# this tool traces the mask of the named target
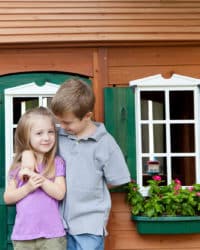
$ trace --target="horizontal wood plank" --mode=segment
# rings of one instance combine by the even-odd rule
[[[70,49],[61,48],[61,49],[32,49],[27,50],[21,49],[12,50],[0,49],[1,60],[0,61],[0,74],[6,74],[6,73],[34,71],[60,71],[85,75],[89,76],[93,76],[93,67],[92,65],[93,49],[89,48],[77,48],[73,51]]]
[[[120,231],[136,231],[135,225],[134,221],[131,220],[131,216],[129,208],[126,212],[112,212],[109,219],[109,223],[110,229],[112,232],[115,231],[119,231],[120,228]]]
[[[49,13],[60,14],[79,13],[86,14],[95,13],[99,13],[103,14],[107,13],[111,14],[118,13],[133,13],[131,14],[140,13],[154,13],[152,14],[161,13],[189,13],[193,13],[195,14],[200,13],[200,8],[195,8],[194,6],[190,8],[187,7],[183,8],[179,7],[175,8],[164,7],[152,8],[154,7],[148,8],[132,8],[122,7],[102,8],[104,7],[94,8],[95,7],[88,8],[84,7],[80,8],[65,8],[67,7],[60,8],[54,7],[56,8],[39,8],[35,7],[25,8],[26,7],[16,8],[11,7],[9,8],[0,8],[0,14],[10,14],[37,13]]]
[[[157,66],[150,66],[132,67],[126,68],[111,69],[110,68],[108,76],[110,85],[128,85],[129,81],[141,78],[150,76],[156,74],[161,74],[165,77],[169,77],[174,73],[178,74],[185,75],[196,78],[200,78],[200,64],[198,65],[184,65],[164,66],[155,65]]]
[[[0,44],[6,44],[8,45],[20,43],[35,43],[42,42],[40,43],[50,42],[48,43],[66,42],[66,44],[72,42],[79,42],[77,43],[83,42],[82,47],[85,43],[106,42],[156,42],[154,41],[160,42],[164,41],[169,42],[173,41],[178,42],[186,41],[191,42],[200,41],[200,33],[196,34],[184,33],[186,34],[160,34],[155,36],[155,34],[116,34],[102,33],[100,34],[53,34],[55,35],[49,34],[36,34],[24,35],[20,34],[16,35],[0,35]]]
[[[137,249],[153,250],[151,249],[157,250],[166,249],[166,247],[170,249],[173,248],[177,250],[181,248],[183,249],[187,249],[200,248],[199,234],[179,235],[141,235],[136,232],[130,231],[120,231],[120,230],[117,232],[113,231],[111,236],[112,240],[113,249],[124,249],[139,250]]]
[[[17,34],[15,35],[24,34],[30,35],[39,34],[62,34],[66,33],[70,34],[95,34],[93,33],[97,32],[100,34],[123,34],[123,33],[128,35],[139,34],[151,34],[160,31],[160,27],[152,27],[154,26],[148,27],[143,27],[139,26],[141,27],[68,27],[66,32],[66,28],[64,27],[51,27],[45,28],[45,29],[40,27],[24,28],[0,28],[0,36],[3,35],[8,35]],[[162,32],[159,33],[161,34],[170,33],[174,34],[178,36],[180,34],[184,35],[184,33],[190,34],[192,35],[196,34],[200,34],[200,28],[199,26],[189,27],[190,26],[184,27],[180,27],[179,26],[178,31],[176,27],[168,26],[169,27],[164,26],[166,27],[162,27]]]
[[[165,47],[160,46],[156,46],[146,47],[143,46],[139,47],[133,47],[119,48],[121,47],[113,48],[109,48],[108,53],[108,64],[110,69],[120,66],[121,67],[131,66],[135,66],[166,65],[166,66],[173,65],[184,65],[186,64],[195,65],[200,63],[200,51],[199,46],[167,46],[167,43]],[[175,54],[175,59],[173,58]]]
[[[66,8],[64,7],[71,8],[93,8],[91,7],[100,8],[98,7],[109,8],[118,7],[123,8],[127,7],[138,8],[144,7],[145,8],[149,8],[153,7],[157,8],[166,7],[171,8],[175,7],[179,7],[183,8],[188,7],[193,8],[195,4],[196,7],[200,7],[200,2],[198,1],[155,1],[151,0],[153,1],[45,1],[1,1],[0,4],[0,8],[22,8],[20,7],[27,8],[33,7],[40,8]]]
[[[7,20],[7,21],[12,20],[38,20],[36,21],[45,20],[106,20],[104,21],[111,20],[130,20],[130,24],[133,20],[138,20],[142,22],[144,20],[155,20],[159,21],[162,20],[166,20],[170,22],[170,20],[181,20],[186,22],[192,20],[193,22],[194,20],[193,25],[195,25],[195,21],[200,19],[200,17],[198,13],[161,13],[163,14],[157,13],[133,13],[135,14],[129,13],[111,13],[113,14],[107,13],[89,13],[85,14],[80,12],[81,13],[68,13],[67,15],[64,13],[59,13],[59,15],[52,13],[53,14],[46,13],[42,13],[42,15],[39,11],[36,13],[31,13],[27,14],[27,12],[23,13],[19,13],[9,14],[5,13],[1,15],[0,16],[0,20],[4,21]]]
[[[73,19],[65,20],[36,20],[32,20],[27,17],[26,21],[22,20],[12,20],[14,21],[1,20],[2,16],[0,16],[0,28],[23,28],[27,27],[31,28],[38,27],[42,28],[57,27],[72,27],[73,25],[77,27],[124,27],[127,29],[132,26],[133,28],[133,23],[134,21],[134,26],[138,28],[142,26],[146,27],[148,29],[147,27],[151,26],[155,27],[160,28],[160,26],[169,27],[174,26],[178,27],[179,26],[184,26],[184,25],[191,28],[196,26],[199,27],[200,25],[200,19],[194,20],[139,20],[117,20],[113,19],[108,21],[109,20],[71,20]]]

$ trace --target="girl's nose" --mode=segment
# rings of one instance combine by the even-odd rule
[[[44,134],[44,138],[45,140],[49,140],[49,138],[50,138],[48,133],[46,134]]]

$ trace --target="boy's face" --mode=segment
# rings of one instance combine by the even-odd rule
[[[75,116],[72,112],[67,112],[69,113],[65,113],[62,117],[56,116],[56,118],[60,124],[60,125],[67,133],[78,136],[82,135],[86,129],[88,125],[88,124],[91,120],[92,113],[90,112],[89,112],[81,119]]]

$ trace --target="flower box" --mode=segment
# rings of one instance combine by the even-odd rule
[[[143,234],[191,234],[200,233],[200,216],[165,216],[157,217],[137,216],[133,216],[132,214],[132,220],[134,220],[136,224],[136,226],[138,233]]]

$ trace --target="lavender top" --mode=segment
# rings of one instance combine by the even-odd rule
[[[21,200],[17,202],[16,207],[16,215],[15,222],[13,230],[11,237],[12,240],[30,240],[40,238],[51,238],[64,236],[65,232],[59,212],[58,205],[59,205],[57,200],[51,197],[47,194],[40,188],[38,188],[33,192],[28,195]],[[55,165],[56,171],[55,176],[65,176],[65,163],[60,157],[56,156],[55,161]],[[18,183],[16,187],[21,187],[25,183],[17,178]],[[41,163],[38,167],[40,173],[44,166]],[[12,172],[10,177],[12,179]]]

